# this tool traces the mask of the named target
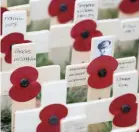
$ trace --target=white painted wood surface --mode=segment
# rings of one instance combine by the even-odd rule
[[[72,47],[73,45],[74,40],[72,39],[70,34],[71,30],[74,25],[75,24],[65,24],[63,25],[55,25],[50,28],[50,39],[49,44],[50,42],[50,48],[54,48],[67,47]],[[97,27],[98,25],[97,29],[101,31],[103,34],[103,36],[113,35],[117,35],[117,37],[119,37],[120,27],[120,20],[116,19],[112,19],[114,20],[101,20],[97,22]],[[90,61],[85,59],[88,57],[83,58],[86,60],[79,60],[77,59],[74,61],[71,60],[71,63],[74,64],[81,64],[79,63],[84,62],[86,63]],[[53,54],[52,56],[50,52],[50,59],[55,62],[55,61],[57,57],[58,53],[53,53]],[[66,61],[67,60],[62,60],[62,57],[61,59],[62,61]],[[87,57],[89,55],[88,53]],[[80,58],[82,58],[81,55]],[[67,53],[69,53],[68,51]],[[74,54],[74,51],[73,52]]]
[[[3,14],[3,23],[2,28],[3,32],[2,30],[3,35],[6,35],[13,32],[18,32],[24,34],[26,33],[26,26],[27,16],[26,11],[8,11],[4,13]]]
[[[42,89],[41,102],[41,106],[45,107],[46,106],[50,105],[51,104],[59,103],[62,104],[66,104],[67,94],[67,82],[64,80],[60,80],[62,81],[57,81],[45,83],[42,85]]]
[[[30,40],[34,43],[36,44],[36,48],[34,49],[36,49],[36,53],[48,53],[49,51],[49,30],[43,30],[41,31],[27,32],[25,36],[26,39]]]
[[[70,128],[71,124],[73,124],[71,128],[71,130],[76,130],[77,126],[75,126],[75,124],[79,124],[79,127],[82,123],[83,125],[84,130],[87,126],[89,124],[99,123],[107,121],[111,121],[113,120],[113,116],[109,111],[109,107],[111,103],[113,100],[114,99],[120,96],[121,95],[116,94],[114,97],[106,99],[98,100],[89,102],[81,103],[70,104],[66,105],[68,109],[68,114],[66,118],[62,120],[61,124],[62,132],[66,132],[66,128]],[[35,132],[38,125],[40,123],[39,114],[42,108],[37,108],[37,109],[22,111],[20,111],[16,112],[16,125],[15,132],[25,132],[23,131],[30,132]],[[129,72],[132,73],[131,79],[133,77],[134,79],[134,75],[132,74],[137,74],[132,71]],[[127,89],[124,94],[131,92],[127,90],[130,90],[128,89]],[[138,101],[139,101],[139,95],[136,93]],[[121,92],[118,90],[120,89],[114,89],[117,90],[117,93]],[[137,84],[136,86],[135,85],[136,89],[138,88]],[[128,128],[124,129],[126,130],[127,129],[128,131]],[[124,72],[123,75],[125,74]],[[115,74],[114,77],[115,79]],[[132,126],[135,127],[137,126]],[[136,79],[137,81],[137,78]]]
[[[93,20],[97,20],[98,16],[98,4],[99,4],[98,0],[77,0],[75,1],[75,5],[74,18],[73,23],[77,23],[83,20],[89,20],[87,19]]]

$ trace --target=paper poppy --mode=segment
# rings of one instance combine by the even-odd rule
[[[68,113],[68,109],[63,105],[59,104],[54,104],[50,105],[44,108],[40,113],[40,118],[42,122],[38,125],[37,130],[37,132],[60,132],[60,120],[66,117]]]
[[[97,26],[98,25],[94,22],[96,21],[90,20],[86,20],[82,21],[78,23],[72,28],[71,33],[71,37],[75,39],[73,46],[76,51],[90,51],[91,49],[91,39],[94,37],[102,36],[102,33],[100,31],[96,30]]]
[[[9,34],[6,36],[2,38],[1,43],[1,52],[5,54],[5,60],[7,63],[11,63],[12,59],[11,61],[11,55],[12,45],[18,44],[22,44],[32,42],[28,40],[24,40],[24,35],[20,33],[12,33],[10,34]]]
[[[88,79],[88,83],[90,87],[98,89],[106,88],[111,85],[112,85],[113,79],[113,72],[117,69],[118,63],[116,59],[110,56],[102,56],[98,57],[91,62],[87,68],[88,75],[89,73],[90,75]]]
[[[1,25],[0,29],[1,27],[0,34],[1,36],[2,34],[2,29],[3,17],[3,13],[7,11],[8,11],[8,9],[4,7],[1,7],[0,12],[1,10],[0,14],[1,12]]]
[[[72,20],[73,20],[74,12],[74,10],[75,0],[51,0],[48,10],[49,14],[53,17],[56,17],[56,15],[59,22],[60,23],[66,23]]]
[[[136,124],[137,120],[137,105],[136,100],[137,102],[136,96],[132,94],[127,94],[123,95],[119,97],[112,101],[112,103],[111,103],[109,108],[110,112],[114,115],[113,124],[118,127],[129,127],[135,124]]]
[[[30,100],[36,97],[39,93],[41,89],[41,85],[36,81],[38,78],[38,72],[35,68],[28,66],[24,66],[26,67],[22,67],[17,69],[11,74],[10,78],[11,82],[13,85],[10,90],[9,93],[10,97],[14,100],[20,102],[25,102]]]
[[[131,14],[135,13],[139,11],[139,0],[122,0],[122,1],[119,6],[120,11],[126,14]]]

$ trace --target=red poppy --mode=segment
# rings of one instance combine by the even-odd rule
[[[98,89],[106,88],[111,85],[112,85],[113,79],[113,72],[117,69],[118,63],[116,59],[110,56],[101,56],[97,58],[92,61],[89,65],[87,69],[88,74],[90,74],[89,78],[88,79],[88,83],[90,87]]]
[[[126,14],[131,14],[135,13],[139,11],[139,0],[124,0],[120,3],[119,7],[120,11]]]
[[[18,69],[17,69],[12,73],[10,78],[11,82],[13,85],[10,90],[9,93],[10,97],[14,100],[20,102],[25,102],[30,100],[36,97],[39,93],[41,89],[41,85],[36,81],[38,78],[38,72],[35,68],[28,66],[24,66],[26,67],[22,67]]]
[[[91,39],[94,37],[102,36],[102,33],[100,31],[96,30],[97,26],[95,22],[96,21],[90,20],[85,20],[83,21],[82,21],[77,24],[72,28],[71,33],[72,38],[74,38],[75,39],[74,44],[73,46],[76,51],[90,51],[91,49]]]
[[[2,34],[2,29],[3,17],[3,13],[7,11],[8,11],[8,9],[4,7],[1,7],[0,12],[1,10],[0,14],[1,12],[1,25],[0,29],[1,27],[0,34],[1,36]]]
[[[20,33],[12,33],[10,34],[9,34],[3,38],[2,37],[1,44],[1,52],[5,54],[5,60],[7,63],[11,63],[11,53],[12,45],[17,44],[22,44],[32,42],[28,40],[24,40],[24,35]]]
[[[59,104],[54,104],[50,105],[44,108],[40,113],[40,118],[42,122],[38,125],[37,130],[37,132],[60,132],[60,120],[66,117],[68,113],[68,109],[63,105]]]
[[[128,127],[133,125],[136,124],[137,118],[137,109],[136,96],[132,94],[126,94],[117,98],[113,101],[112,102],[110,105],[110,109],[109,107],[110,112],[114,115],[113,123],[115,126],[122,127]]]
[[[51,2],[49,6],[48,11],[49,13],[52,17],[57,16],[57,18],[60,24],[61,23],[66,23],[72,20],[73,20],[74,12],[74,10],[75,0],[51,0]]]

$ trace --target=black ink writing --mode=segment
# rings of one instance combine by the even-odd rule
[[[18,23],[21,23],[19,22],[25,20],[21,17],[6,17],[4,18],[6,22],[5,23],[5,27],[14,27],[14,28],[18,26]]]
[[[25,50],[17,49],[13,52],[21,54],[31,54],[33,52],[31,50],[23,49]]]
[[[121,77],[117,78],[117,81],[130,81],[131,78],[130,77],[126,77],[124,78]]]
[[[35,59],[32,55],[31,57],[19,57],[14,59],[13,61],[15,62],[16,60],[16,62],[19,61],[26,61],[24,62],[36,61],[36,57]]]
[[[77,9],[77,17],[80,18],[86,17],[84,18],[89,17],[93,18],[95,15],[94,11],[95,12],[94,8],[95,6],[95,4],[88,4],[90,3],[83,4],[79,3]]]

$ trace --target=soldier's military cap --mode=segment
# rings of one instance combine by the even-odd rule
[[[109,40],[104,40],[106,41],[102,41],[98,46],[98,49],[102,49],[109,46],[111,43]]]

